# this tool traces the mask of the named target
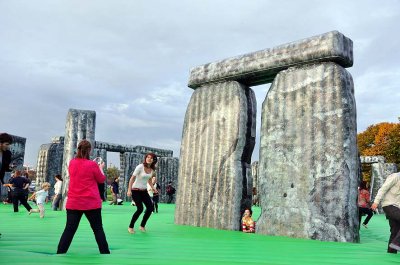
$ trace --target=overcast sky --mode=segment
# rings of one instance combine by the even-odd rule
[[[6,132],[27,138],[25,163],[32,166],[36,165],[40,144],[50,143],[53,136],[64,135],[67,111],[71,108],[97,111],[96,140],[121,144],[142,145],[174,150],[174,156],[179,156],[184,115],[193,90],[187,87],[190,68],[207,63],[272,47],[334,30],[338,30],[354,42],[354,66],[348,70],[354,78],[357,107],[358,132],[365,130],[369,125],[385,121],[397,122],[400,115],[399,101],[400,97],[400,1],[395,0],[323,1],[255,1],[251,0],[153,1],[149,0],[113,1],[58,1],[54,0],[36,1],[0,0],[0,132]],[[257,145],[253,155],[254,160],[258,159],[260,108],[270,85],[252,87],[257,95],[258,113]],[[116,155],[111,155],[109,161],[119,163]]]

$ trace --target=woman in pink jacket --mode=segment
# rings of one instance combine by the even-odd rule
[[[102,202],[99,194],[98,183],[104,183],[106,178],[103,172],[104,162],[99,165],[95,162],[89,159],[91,148],[90,141],[83,140],[79,143],[76,157],[70,161],[68,170],[70,178],[66,207],[67,217],[66,226],[58,244],[57,254],[63,254],[67,252],[83,214],[86,216],[94,233],[99,250],[101,254],[110,254],[109,248],[103,228],[101,212]]]

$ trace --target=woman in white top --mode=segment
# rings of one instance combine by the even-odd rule
[[[55,178],[56,182],[54,186],[54,196],[52,206],[52,207],[55,212],[59,208],[59,204],[61,200],[62,196],[61,194],[62,184],[62,179],[61,175],[56,175]]]
[[[127,195],[131,196],[136,205],[137,209],[133,215],[130,223],[128,228],[128,232],[132,234],[135,232],[134,227],[135,223],[143,211],[143,203],[147,207],[140,225],[140,230],[145,232],[145,227],[146,223],[150,216],[153,210],[153,204],[147,190],[147,183],[153,191],[153,193],[159,193],[154,187],[151,181],[151,177],[155,175],[155,166],[157,162],[157,157],[154,153],[149,153],[145,155],[143,163],[138,165],[135,169],[129,181]]]

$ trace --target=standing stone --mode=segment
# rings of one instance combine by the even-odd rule
[[[254,92],[249,88],[235,81],[202,86],[194,91],[187,110],[184,123],[180,157],[179,163],[178,190],[176,198],[175,223],[179,224],[231,230],[239,230],[242,208],[251,206],[251,191],[252,185],[250,167],[251,154],[254,148],[256,104]]]
[[[179,158],[169,157],[162,157],[158,159],[157,168],[157,182],[161,191],[159,197],[159,201],[165,203],[167,202],[166,188],[168,184],[171,180],[173,186],[177,191],[179,190],[178,183]]]
[[[121,198],[122,199],[126,201],[130,201],[133,199],[127,196],[127,191],[130,178],[137,165],[138,165],[143,162],[144,158],[144,154],[127,152],[120,156],[120,160],[121,166],[122,171],[119,182],[120,186]]]
[[[95,111],[70,109],[67,115],[66,130],[65,129],[64,151],[63,156],[62,175],[63,181],[62,194],[63,198],[62,203],[62,208],[65,209],[65,205],[68,198],[67,197],[70,178],[69,179],[68,166],[70,161],[75,157],[76,153],[77,147],[80,141],[84,139],[88,140],[94,148],[95,140],[95,123],[96,115]]]
[[[258,171],[259,173],[259,163],[258,161],[254,161],[251,165],[251,169],[253,182],[253,190],[256,191],[252,193],[253,197],[252,199],[253,203],[251,204],[258,206],[259,206],[259,195],[260,189],[259,180],[259,176]]]
[[[36,190],[41,190],[41,184],[45,182],[49,182],[52,187],[54,187],[55,181],[55,175],[61,175],[62,170],[62,166],[64,146],[64,137],[54,137],[51,144],[45,144],[41,145],[38,156],[37,164],[36,179]],[[49,191],[49,195],[51,198],[54,194],[54,189],[52,188]]]
[[[315,239],[327,241],[355,242],[359,241],[357,211],[358,163],[356,139],[356,110],[352,77],[345,69],[334,63],[317,64],[290,68],[279,73],[275,79],[263,103],[261,133],[259,176],[262,214],[257,223],[257,233],[263,234]]]

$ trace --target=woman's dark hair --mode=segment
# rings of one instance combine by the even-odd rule
[[[250,214],[250,216],[252,216],[252,212],[253,213],[251,209],[249,208],[245,208],[244,212],[243,213],[247,210],[249,210]]]
[[[78,144],[78,148],[76,158],[78,158],[89,159],[90,155],[91,147],[91,145],[89,141],[84,139]]]
[[[0,136],[0,144],[7,143],[12,144],[13,140],[12,136],[6,133],[1,133]]]
[[[61,181],[62,181],[62,179],[61,175],[57,174],[56,176],[55,174],[55,178],[56,178]]]
[[[152,164],[149,167],[154,170],[157,168],[155,166],[158,160],[156,155],[153,153],[148,153],[144,156],[143,165],[146,167],[148,167],[146,161],[146,159],[149,155],[152,156],[153,160]]]
[[[120,177],[114,177],[113,182],[117,182],[115,181]]]
[[[367,182],[365,181],[361,181],[360,186],[360,190],[365,189],[363,190],[368,190],[367,186]]]

